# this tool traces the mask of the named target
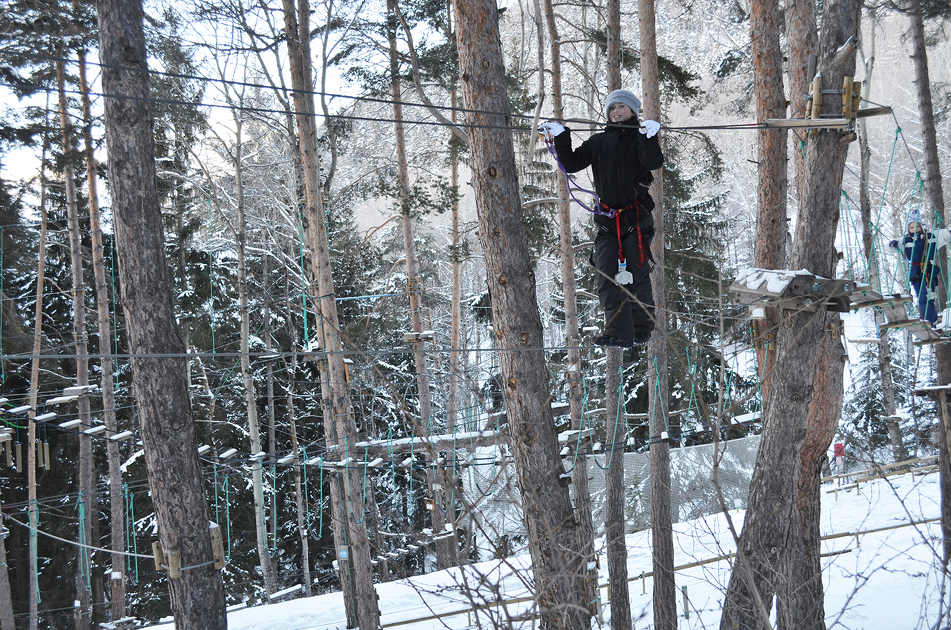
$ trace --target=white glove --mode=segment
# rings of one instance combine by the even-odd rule
[[[539,136],[543,141],[548,142],[552,141],[554,137],[558,136],[565,131],[565,127],[560,123],[553,121],[548,121],[538,126],[538,132]]]
[[[651,120],[646,120],[642,122],[639,130],[641,134],[645,134],[647,138],[652,138],[660,130],[661,126],[658,122]]]

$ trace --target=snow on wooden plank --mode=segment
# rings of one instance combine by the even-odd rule
[[[270,595],[268,599],[272,601],[286,596],[298,593],[303,592],[304,587],[300,584],[278,591]]]
[[[772,270],[756,268],[749,268],[742,271],[731,286],[730,290],[741,294],[741,301],[744,294],[750,296],[750,300],[762,298],[779,298],[791,295],[801,295],[807,293],[815,282],[816,276],[806,271]]]
[[[380,455],[392,453],[424,452],[452,449],[461,449],[495,444],[506,439],[500,432],[492,430],[464,432],[431,436],[402,438],[393,440],[380,440],[362,441],[354,444],[353,448],[359,452]],[[339,450],[343,447],[338,445],[327,450]]]

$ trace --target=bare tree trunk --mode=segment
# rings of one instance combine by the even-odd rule
[[[620,0],[606,0],[606,67],[607,91],[621,89],[621,64],[622,60],[621,39]]]
[[[455,2],[460,73],[470,132],[471,167],[496,338],[501,374],[529,546],[533,564],[537,601],[543,630],[589,628],[590,620],[583,584],[586,569],[578,527],[565,484],[551,410],[541,322],[539,318],[534,274],[530,264],[516,177],[515,154],[508,128],[511,122],[498,23],[498,9],[494,1]]]
[[[76,364],[76,386],[85,386],[89,384],[88,354],[85,323],[85,306],[82,257],[75,176],[71,161],[74,154],[65,89],[65,61],[61,59],[56,62],[60,123],[65,161],[64,176],[69,234],[73,323]],[[98,512],[94,498],[92,450],[91,436],[79,434],[78,484],[79,490],[79,541],[92,545],[92,519]],[[75,623],[76,630],[84,630],[90,627],[92,608],[92,578],[91,556],[87,548],[77,547],[76,601],[80,604],[74,612],[76,616]],[[79,417],[85,426],[91,426],[90,396],[84,395],[78,399]]]
[[[123,0],[101,0],[97,3],[104,93],[111,95],[105,101],[106,131],[120,265],[120,278],[132,358],[132,378],[160,543],[169,563],[180,559],[181,576],[168,579],[172,613],[179,628],[226,629],[224,590],[219,571],[215,569],[208,527],[209,515],[203,485],[187,388],[185,350],[175,324],[174,303],[165,257],[161,215],[156,187],[152,121],[140,3]]]
[[[929,73],[927,52],[924,36],[924,20],[922,14],[922,1],[916,1],[910,16],[911,37],[913,48],[912,58],[915,69],[915,80],[925,157],[925,188],[935,213],[941,217],[941,226],[946,229],[948,225],[943,192]],[[939,447],[939,460],[944,561],[946,567],[951,561],[951,458],[947,448],[946,432],[947,428],[943,422],[939,422],[936,437]],[[938,384],[943,385],[951,384],[951,348],[943,344],[935,348],[938,371]]]
[[[257,549],[265,590],[268,596],[277,591],[277,580],[273,561],[267,548],[266,531],[267,525],[263,494],[263,462],[265,453],[262,448],[253,375],[250,364],[249,347],[250,330],[245,248],[246,238],[246,223],[243,184],[243,140],[242,136],[243,120],[236,112],[235,117],[236,131],[234,164],[235,170],[237,218],[236,223],[236,247],[240,326],[240,359],[244,389],[245,404],[248,420],[252,462],[253,506]]]
[[[47,225],[47,186],[45,168],[47,148],[45,141],[41,161],[41,175],[40,224],[34,321],[34,334],[32,352],[30,388],[30,420],[28,424],[27,449],[28,516],[30,525],[28,566],[29,580],[29,630],[38,630],[38,577],[34,560],[37,556],[37,539],[38,519],[35,441],[36,441],[36,423],[32,421],[37,405],[39,381],[40,355],[42,348],[42,335]]]
[[[867,280],[874,290],[881,290],[881,272],[879,266],[879,252],[873,250],[874,238],[872,231],[873,224],[870,191],[869,185],[871,158],[867,128],[867,119],[863,118],[857,121],[857,134],[860,162],[859,203],[863,229],[863,250],[868,263],[869,275]],[[879,327],[885,320],[879,309],[874,309],[875,324],[879,329],[880,342],[877,353],[882,392],[883,410],[895,461],[903,461],[907,458],[899,425],[896,415],[895,393],[891,362],[891,350],[889,344],[889,330]],[[876,7],[866,7],[872,23],[868,36],[863,42],[863,52],[867,53],[862,88],[862,97],[867,100],[869,96],[875,59]]]
[[[650,249],[656,266],[651,276],[657,318],[655,331],[648,345],[648,386],[651,420],[650,468],[651,472],[651,525],[653,545],[654,597],[654,627],[660,630],[675,630],[677,626],[677,596],[673,570],[674,564],[670,478],[670,447],[668,441],[660,439],[663,432],[669,430],[666,414],[668,409],[666,284],[665,279],[665,242],[663,188],[663,170],[654,171],[654,180],[650,187],[650,193],[656,204],[654,211],[655,235]],[[654,0],[638,0],[639,27],[644,115],[646,119],[662,120],[659,71],[657,55]]]
[[[613,630],[631,630],[633,624],[628,583],[628,552],[625,539],[625,517],[624,454],[627,441],[626,414],[621,392],[623,357],[623,348],[609,346],[606,350],[608,370],[605,375],[606,441],[609,458],[608,470],[605,475],[606,492],[605,511],[605,530],[610,596],[611,626]]]
[[[423,330],[422,318],[421,287],[413,224],[409,202],[410,190],[402,107],[402,94],[399,76],[399,54],[397,48],[397,0],[388,0],[387,32],[388,36],[391,86],[401,217],[411,321],[414,333],[419,333]],[[431,430],[433,420],[431,396],[425,342],[417,338],[413,343],[417,382],[417,394],[419,417],[415,432],[422,437]],[[435,472],[427,478],[433,506],[431,513],[433,533],[440,534],[445,532],[447,521],[452,524],[451,506],[445,504],[445,497],[439,477]],[[434,543],[438,570],[443,570],[454,565],[455,536],[449,537],[439,536]],[[438,458],[437,453],[431,453],[434,464]]]
[[[785,267],[787,222],[786,211],[787,183],[787,135],[785,131],[765,129],[758,132],[758,197],[754,267],[770,269],[781,269]],[[780,16],[777,0],[753,0],[751,8],[751,22],[754,80],[757,97],[757,120],[761,121],[772,118],[784,118],[786,114],[786,103],[783,90],[782,59],[780,44]],[[754,342],[761,380],[761,394],[764,400],[768,394],[769,378],[774,358],[773,342],[779,318],[778,308],[766,308],[766,319],[754,320]]]
[[[0,529],[4,534],[0,539],[0,630],[16,630],[15,621],[7,560],[6,541],[9,531],[0,523]],[[8,443],[5,448],[11,448],[12,444]]]
[[[808,117],[809,113],[806,109],[810,82],[813,78],[810,74],[810,57],[818,53],[817,11],[815,2],[793,2],[786,6],[787,55],[789,59],[790,112],[792,117]],[[803,157],[805,145],[805,132],[801,131],[791,137],[794,143],[793,152],[797,189],[797,203],[802,204],[802,184],[804,180],[804,164]]]
[[[286,33],[305,186],[305,203],[311,254],[311,272],[316,283],[311,291],[320,322],[325,356],[321,368],[322,403],[328,452],[345,459],[357,437],[356,425],[352,413],[344,363],[331,268],[331,262],[319,182],[315,112],[311,82],[309,6],[306,0],[300,0],[296,10],[293,0],[283,0]],[[363,630],[375,630],[379,624],[379,612],[374,588],[369,544],[364,516],[366,511],[362,495],[362,476],[356,467],[349,467],[336,474],[331,487],[331,497],[337,560],[349,628],[358,626]]]
[[[820,433],[809,434],[810,401],[816,396],[833,392],[816,376],[825,372],[818,367],[819,347],[826,342],[836,319],[820,307],[819,312],[783,311],[777,335],[776,359],[771,382],[782,385],[770,388],[765,407],[764,430],[751,485],[745,523],[724,604],[721,629],[766,627],[773,594],[782,597],[783,627],[814,628],[816,619],[825,619],[822,599],[806,609],[797,609],[790,595],[799,586],[822,578],[807,574],[793,572],[810,570],[786,555],[783,550],[804,545],[808,539],[802,529],[803,516],[797,508],[799,499],[811,491],[809,475],[803,471],[802,458],[810,455],[804,448],[807,439],[832,439]],[[790,267],[794,269],[808,269],[816,275],[831,277],[835,269],[835,255],[828,236],[836,230],[841,183],[847,147],[838,131],[822,131],[808,137],[800,210]],[[854,49],[845,42],[859,35],[861,1],[857,0],[838,0],[825,5],[822,29],[820,68],[826,86],[841,86],[845,75],[851,75],[855,66]],[[827,111],[839,110],[842,100],[826,99]]]
[[[111,356],[111,336],[110,296],[106,275],[103,240],[98,197],[98,163],[95,156],[91,132],[92,120],[88,85],[86,77],[86,52],[81,50],[79,54],[79,73],[84,125],[83,134],[87,168],[88,197],[90,216],[90,235],[96,294],[101,379],[104,423],[110,435],[118,433],[115,396],[115,371],[114,360]],[[109,476],[110,518],[110,544],[111,548],[110,595],[111,615],[113,620],[125,617],[125,564],[123,555],[125,540],[125,508],[123,496],[119,442],[108,439],[106,446]]]
[[[583,420],[583,396],[581,344],[574,263],[574,248],[568,187],[565,178],[557,177],[558,187],[558,206],[562,283],[565,318],[565,338],[567,361],[565,376],[567,383],[571,429],[581,431]],[[593,602],[589,607],[593,614],[598,612],[596,599],[598,574],[595,563],[593,511],[589,486],[587,455],[577,453],[572,478],[576,519],[578,523],[583,555],[589,568],[585,584],[587,602]],[[546,21],[550,43],[553,117],[557,120],[564,119],[561,42],[552,0],[545,0]]]
[[[787,574],[777,593],[777,627],[781,630],[796,630],[803,629],[824,630],[824,588],[820,555],[821,547],[820,517],[821,513],[820,492],[822,467],[840,419],[844,392],[843,374],[844,364],[844,349],[837,333],[842,330],[838,313],[826,313],[827,334],[822,337],[818,353],[813,399],[810,403],[805,438],[800,457],[801,470],[798,485],[794,518],[798,518],[798,532],[795,537],[802,539],[802,544],[790,544],[783,551]]]
[[[618,429],[618,417],[606,420],[612,455],[606,477],[605,534],[610,590],[610,605],[612,625],[621,630],[630,630],[632,626],[627,567],[628,556],[624,533],[624,448],[627,436],[614,436]],[[622,59],[620,35],[620,0],[607,0],[605,29],[607,34],[605,65],[608,92],[621,88],[621,69]],[[609,415],[625,414],[622,401],[618,399],[623,365],[623,350],[609,347],[606,352],[605,371],[605,403]]]

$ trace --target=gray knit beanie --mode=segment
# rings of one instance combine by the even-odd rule
[[[608,96],[605,103],[605,115],[609,120],[608,113],[611,106],[616,103],[622,103],[628,106],[636,117],[641,107],[641,102],[631,91],[620,89],[611,92]]]

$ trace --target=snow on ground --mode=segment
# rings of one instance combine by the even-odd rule
[[[826,597],[827,628],[864,630],[949,628],[947,613],[951,600],[948,575],[942,572],[939,523],[908,525],[940,517],[938,474],[922,476],[900,475],[832,493],[836,486],[823,485],[822,535],[852,533],[823,541],[823,553],[842,552],[822,558]],[[460,630],[478,626],[474,615],[463,612],[449,617],[446,613],[466,610],[473,599],[483,602],[526,597],[530,580],[528,553],[516,557],[377,585],[384,628],[396,626],[402,630]],[[340,592],[230,612],[228,622],[230,630],[341,630],[347,626]],[[722,598],[729,578],[729,563],[724,560],[677,571],[680,629],[718,628]],[[680,566],[707,560],[736,550],[724,514],[674,525],[675,565]],[[628,535],[630,592],[635,629],[652,628],[651,580],[638,577],[651,570],[650,533],[645,531]],[[515,602],[480,612],[481,628],[521,626],[508,622],[509,616],[529,611],[531,602]],[[742,525],[743,512],[737,511],[728,514],[738,528]],[[600,584],[607,583],[606,562],[601,558]],[[604,606],[602,627],[610,627],[608,605]],[[684,614],[683,589],[687,592],[689,614]],[[606,589],[601,588],[601,598],[607,600]]]

